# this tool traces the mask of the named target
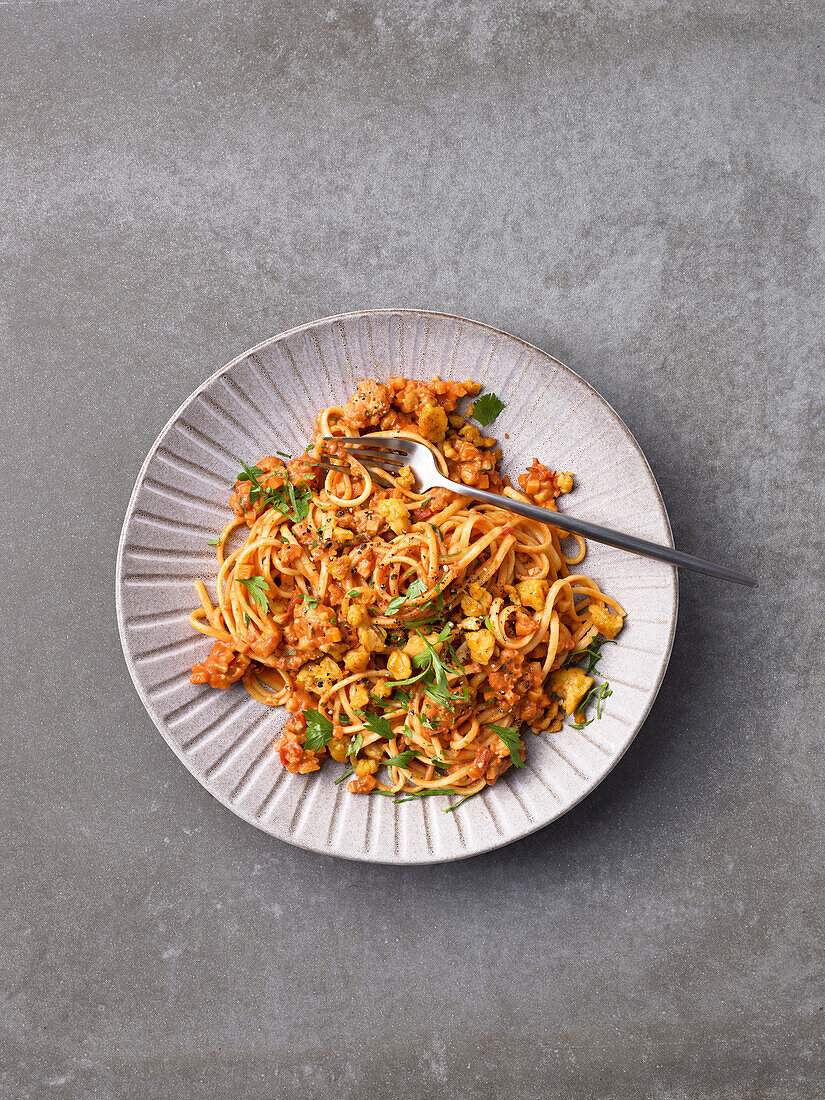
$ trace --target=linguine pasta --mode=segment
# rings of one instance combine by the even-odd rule
[[[556,498],[572,489],[572,474],[551,471],[535,459],[514,488],[497,470],[502,450],[458,409],[462,398],[476,398],[467,414],[486,426],[504,406],[473,382],[390,380],[384,384],[367,378],[344,406],[323,409],[316,419],[314,439],[302,456],[266,456],[240,473],[230,499],[235,514],[218,538],[214,601],[201,580],[195,585],[202,605],[191,614],[192,626],[215,642],[205,660],[193,667],[192,681],[224,690],[240,679],[249,694],[263,705],[285,707],[291,714],[275,747],[285,769],[302,775],[318,770],[327,758],[348,766],[349,791],[407,798],[438,794],[473,795],[525,760],[524,727],[537,734],[559,730],[565,713],[581,728],[590,702],[599,714],[608,689],[591,676],[601,645],[621,630],[625,611],[578,567],[585,555],[585,542],[575,535],[576,553],[565,553],[563,527],[545,525],[443,489],[418,492],[408,467],[397,476],[371,474],[340,444],[324,442],[322,436],[400,435],[428,446],[442,472],[453,480],[556,510]],[[322,459],[346,469],[324,470]]]

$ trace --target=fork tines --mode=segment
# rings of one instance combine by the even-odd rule
[[[384,437],[366,436],[364,437],[324,437],[324,441],[343,444],[347,453],[353,457],[371,473],[388,473],[397,474],[408,461],[407,453],[403,446],[404,440]]]

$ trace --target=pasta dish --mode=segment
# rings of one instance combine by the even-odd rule
[[[387,795],[398,801],[436,795],[468,797],[495,783],[509,768],[525,766],[524,730],[540,735],[560,730],[564,715],[580,730],[599,716],[610,690],[593,676],[604,643],[613,640],[624,625],[624,609],[578,568],[586,553],[585,542],[576,535],[572,553],[561,515],[558,526],[542,524],[442,488],[419,492],[407,466],[396,475],[371,473],[334,438],[384,433],[426,444],[446,477],[557,511],[555,499],[573,489],[573,474],[551,470],[535,459],[514,487],[498,469],[503,454],[495,438],[484,433],[505,405],[474,382],[415,381],[393,376],[384,383],[366,378],[344,405],[323,409],[316,418],[312,443],[297,457],[277,452],[241,469],[229,498],[234,514],[216,540],[217,572],[213,599],[202,580],[195,583],[201,604],[190,617],[193,628],[214,640],[208,655],[192,669],[191,682],[225,690],[238,681],[261,704],[286,708],[290,716],[274,747],[284,768],[301,775],[316,771],[330,758],[345,767],[334,782],[347,780],[350,793]]]

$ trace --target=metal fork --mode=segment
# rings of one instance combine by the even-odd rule
[[[344,444],[347,451],[373,475],[399,474],[403,466],[410,466],[420,489],[441,488],[452,490],[456,494],[496,506],[536,521],[579,534],[584,537],[644,556],[667,562],[676,566],[751,587],[758,587],[758,581],[739,572],[665,546],[660,545],[577,518],[566,513],[555,512],[492,492],[455,482],[442,475],[430,450],[422,444],[396,436],[372,434],[361,437],[324,437],[325,441]],[[328,469],[349,471],[348,467],[337,465],[326,459],[321,464]]]

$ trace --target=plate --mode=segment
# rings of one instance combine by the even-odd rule
[[[272,836],[307,849],[348,858],[395,864],[438,863],[481,853],[514,841],[550,823],[581,800],[603,779],[631,744],[651,707],[669,662],[679,599],[675,568],[591,542],[582,568],[627,609],[627,623],[616,646],[607,646],[600,670],[614,689],[600,720],[578,732],[566,723],[556,735],[527,736],[528,766],[506,776],[452,813],[443,813],[436,798],[395,805],[390,799],[352,795],[322,772],[303,777],[283,770],[272,747],[286,719],[286,712],[257,704],[239,684],[221,692],[189,684],[191,665],[206,654],[210,642],[190,629],[187,617],[198,601],[192,583],[201,577],[211,590],[216,558],[207,541],[221,530],[229,516],[228,495],[241,457],[247,462],[278,449],[294,453],[306,447],[317,410],[346,400],[362,377],[396,375],[427,380],[433,377],[478,380],[508,403],[494,426],[504,451],[503,469],[514,478],[535,456],[552,468],[575,471],[576,487],[561,506],[584,518],[672,546],[670,525],[657,483],[638,444],[617,414],[586,382],[551,356],[517,338],[478,322],[435,312],[399,309],[356,312],[319,320],[281,334],[249,350],[218,371],[184,402],[163,430],[143,464],[127,510],[117,561],[117,614],[124,653],[134,684],[153,722],[184,765],[207,790],[234,813]]]

